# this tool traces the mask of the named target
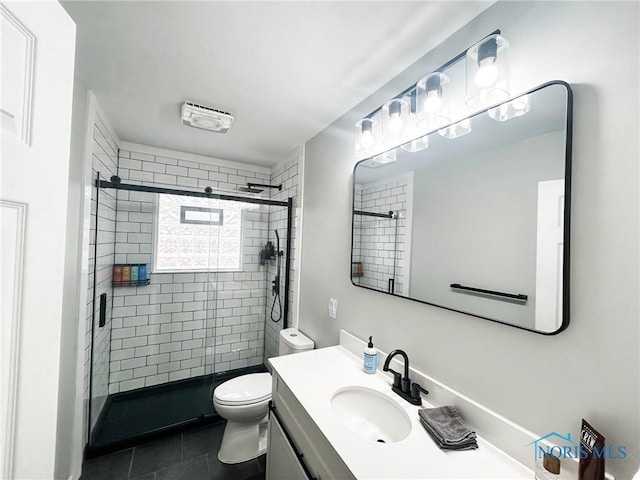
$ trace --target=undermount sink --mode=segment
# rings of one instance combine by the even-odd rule
[[[398,442],[406,438],[411,431],[411,422],[407,413],[394,401],[379,391],[363,387],[345,387],[336,391],[332,397],[331,404],[333,411],[345,426],[354,433],[369,440],[384,443]]]

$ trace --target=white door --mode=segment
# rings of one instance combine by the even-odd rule
[[[1,66],[1,88],[0,109],[1,131],[0,182],[1,243],[0,288],[1,317],[0,340],[0,479],[54,478],[58,399],[66,218],[75,41],[75,25],[58,2],[0,2]]]
[[[544,332],[552,332],[558,329],[562,323],[563,256],[564,238],[564,179],[539,182],[538,187],[537,249],[536,268],[535,329]]]

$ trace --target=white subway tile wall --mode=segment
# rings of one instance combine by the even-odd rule
[[[90,425],[93,429],[108,396],[110,349],[112,300],[111,295],[112,267],[115,257],[114,247],[116,216],[116,202],[114,190],[101,189],[98,200],[96,197],[96,189],[92,187],[90,225],[88,300],[86,321],[85,358],[84,398],[91,398],[92,403]],[[102,179],[107,180],[117,173],[117,142],[108,134],[109,130],[97,115],[93,126],[92,155],[92,182],[95,181],[98,171]],[[107,292],[106,321],[104,327],[98,327],[100,294]],[[92,338],[92,322],[95,314],[95,330]],[[98,214],[98,232],[96,236],[96,210]],[[93,365],[90,367],[92,344],[93,346]],[[94,292],[94,275],[96,304],[93,304]],[[92,383],[88,378],[92,371]]]
[[[285,201],[291,196],[293,200],[292,223],[291,236],[291,252],[289,276],[289,292],[288,319],[289,326],[297,324],[295,298],[294,291],[298,281],[298,273],[295,268],[295,263],[298,253],[297,245],[298,241],[298,225],[300,209],[299,198],[300,160],[300,151],[299,146],[273,168],[270,179],[270,185],[277,185],[282,184],[282,192],[275,189],[271,190],[271,199]],[[272,286],[271,282],[277,272],[276,263],[269,265],[269,270],[267,286],[267,302],[268,306],[266,318],[265,353],[265,360],[278,355],[279,333],[282,329],[284,314],[278,322],[271,321],[271,308],[274,298],[271,291]],[[275,243],[274,229],[279,231],[281,242],[281,250],[286,250],[287,212],[286,208],[272,207],[272,212],[269,219],[269,239]],[[281,289],[280,287],[281,303],[284,309],[284,283],[286,260],[286,256],[282,256]],[[273,316],[277,318],[278,307],[276,303]]]
[[[259,266],[259,253],[268,239],[275,242],[274,229],[280,232],[282,251],[286,248],[286,208],[250,205],[243,213],[243,267],[241,272],[150,273],[150,285],[111,288],[113,263],[146,263],[152,269],[154,210],[154,194],[101,189],[97,237],[95,230],[96,201],[94,188],[92,202],[88,316],[85,355],[85,392],[92,395],[92,428],[101,411],[108,394],[260,364],[278,352],[278,336],[283,319],[276,323],[270,321],[271,282],[276,274],[275,265]],[[193,189],[199,191],[209,186],[216,190],[234,191],[249,182],[283,184],[282,192],[266,190],[263,195],[278,200],[294,197],[289,314],[290,324],[295,321],[294,285],[298,282],[295,267],[298,211],[299,150],[295,151],[272,169],[271,174],[224,166],[127,150],[118,151],[116,141],[105,133],[109,131],[98,119],[94,129],[93,175],[100,171],[103,180],[117,174],[125,183]],[[107,324],[101,328],[97,327],[99,305],[95,305],[96,329],[93,341],[93,387],[89,393],[94,259],[92,253],[98,237],[96,272],[96,300],[103,291],[107,293]],[[284,302],[284,270],[281,274],[281,297]]]
[[[359,215],[355,215],[354,234],[354,251],[353,262],[362,262],[362,277],[352,277],[355,284],[388,291],[390,278],[394,278],[394,293],[401,295],[406,294],[406,285],[404,261],[406,256],[407,235],[408,191],[410,179],[406,177],[397,177],[391,181],[360,185],[356,185],[355,198],[355,209],[376,213],[387,213],[391,211],[398,214],[398,218],[391,219]]]
[[[267,269],[259,264],[259,254],[269,231],[269,207],[248,204],[243,216],[243,267],[241,272],[207,273],[150,273],[150,286],[114,287],[109,394],[148,386],[264,363],[265,307],[267,283]],[[269,174],[171,158],[121,149],[118,174],[123,182],[144,185],[184,187],[202,189],[210,185],[213,189],[234,190],[248,182],[263,183],[270,181]],[[152,263],[154,206],[155,193],[118,191],[115,263]]]

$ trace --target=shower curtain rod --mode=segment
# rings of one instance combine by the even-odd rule
[[[157,187],[141,185],[126,184],[117,182],[111,182],[103,180],[96,180],[96,186],[102,188],[112,188],[121,190],[168,194],[216,199],[234,201],[241,201],[247,203],[262,205],[267,205],[288,207],[288,202],[267,199],[253,198],[207,192],[198,192],[161,187]]]

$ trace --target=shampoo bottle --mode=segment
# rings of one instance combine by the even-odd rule
[[[369,341],[367,346],[364,350],[364,361],[363,368],[364,372],[372,374],[376,372],[378,356],[377,355],[377,350],[373,347],[372,336],[370,336]]]

